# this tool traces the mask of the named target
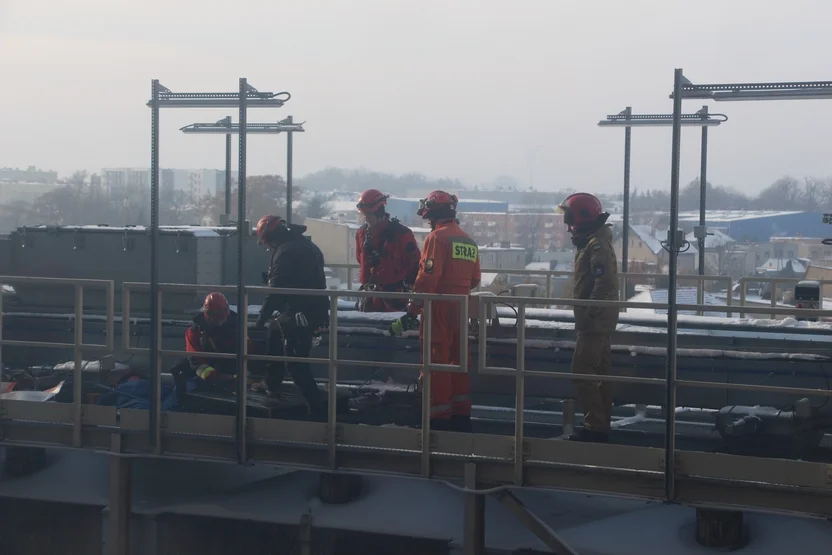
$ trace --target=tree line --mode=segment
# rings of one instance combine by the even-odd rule
[[[711,210],[795,210],[818,211],[832,206],[832,178],[805,177],[803,181],[787,176],[779,179],[754,196],[744,193],[734,188],[706,183],[706,207]],[[670,192],[663,190],[642,191],[632,190],[630,207],[633,212],[652,212],[667,211],[670,205]],[[696,178],[681,189],[679,197],[680,211],[698,210],[700,205],[700,180]]]
[[[56,188],[40,196],[32,204],[16,201],[0,205],[0,215],[7,230],[26,225],[83,225],[102,224],[116,226],[150,224],[150,188],[139,183],[116,187],[105,187],[98,176],[81,170],[60,182]],[[224,194],[193,195],[186,191],[162,186],[159,193],[159,225],[191,225],[218,224],[225,209]],[[276,175],[248,176],[246,183],[246,219],[254,223],[263,215],[269,213],[284,215],[286,211],[286,183],[282,176]],[[326,214],[327,196],[293,188],[294,210],[295,221],[301,221],[305,216],[320,217]],[[232,182],[230,221],[237,221],[238,190],[236,182]]]

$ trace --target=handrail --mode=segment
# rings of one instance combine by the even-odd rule
[[[110,280],[50,278],[19,276],[0,276],[0,282],[9,284],[22,283],[35,285],[64,286],[73,286],[75,291],[74,300],[74,339],[72,343],[36,341],[7,340],[3,338],[3,296],[0,294],[0,384],[2,384],[2,346],[73,349],[73,363],[72,446],[81,448],[82,432],[82,415],[83,355],[84,351],[97,351],[109,354],[114,350],[114,282]],[[105,344],[87,344],[83,342],[84,287],[91,289],[104,289],[106,298]]]
[[[742,278],[737,282],[740,286],[740,306],[745,306],[747,295],[747,288],[749,283],[759,282],[772,284],[772,289],[770,299],[770,303],[772,307],[777,307],[777,297],[776,292],[777,284],[784,283],[798,283],[805,280],[804,278],[790,277],[781,277],[747,276]],[[816,281],[820,284],[820,290],[819,301],[822,307],[823,299],[823,286],[832,284],[832,280],[809,280]],[[745,311],[740,311],[740,317],[743,318]]]
[[[245,316],[248,294],[271,293],[329,297],[329,352],[326,358],[304,359],[243,353],[243,366],[238,372],[239,379],[246,380],[248,360],[321,362],[328,365],[327,423],[293,422],[246,417],[246,405],[238,406],[244,427],[235,426],[233,417],[172,412],[154,420],[156,429],[150,430],[150,412],[123,409],[117,413],[112,407],[84,406],[80,394],[82,349],[94,348],[112,349],[112,317],[108,317],[108,346],[83,345],[83,285],[72,280],[42,280],[42,284],[76,284],[75,364],[76,395],[69,415],[61,404],[0,400],[0,425],[4,431],[11,423],[37,421],[43,425],[26,429],[26,436],[4,437],[4,442],[28,441],[20,438],[49,438],[49,444],[66,444],[56,427],[72,424],[71,446],[96,448],[102,444],[101,434],[123,434],[129,450],[146,452],[151,432],[162,438],[159,455],[237,459],[237,450],[222,447],[240,441],[251,459],[332,469],[343,467],[413,474],[412,456],[418,459],[416,474],[426,477],[456,477],[459,462],[475,460],[497,484],[534,485],[661,498],[665,493],[655,479],[665,477],[663,460],[674,456],[680,463],[673,471],[684,484],[701,484],[701,490],[680,489],[672,501],[712,503],[722,495],[704,484],[723,481],[767,491],[772,500],[763,502],[758,494],[740,498],[752,506],[832,516],[832,504],[823,504],[813,496],[832,495],[832,476],[826,478],[825,464],[791,461],[785,467],[777,460],[615,445],[587,445],[524,437],[523,406],[527,378],[583,380],[591,378],[567,373],[526,370],[523,323],[527,304],[547,302],[565,305],[667,308],[659,303],[477,296],[479,315],[490,302],[508,303],[518,305],[518,339],[516,368],[488,366],[487,326],[479,326],[478,365],[480,372],[514,376],[516,383],[515,435],[510,437],[430,431],[430,375],[435,371],[468,372],[468,296],[354,291],[306,290],[245,287],[240,309]],[[378,366],[378,362],[357,361],[340,358],[337,347],[338,299],[344,297],[418,298],[424,300],[422,356],[425,364],[394,363],[396,367],[423,371],[422,430],[367,427],[336,422],[337,365]],[[461,339],[459,364],[449,366],[431,361],[432,310],[435,302],[461,302],[459,323]],[[678,380],[673,387],[696,387],[830,397],[832,390]],[[124,283],[122,323],[125,337],[129,337],[131,291],[149,289],[148,283]],[[666,386],[665,379],[624,376],[590,376],[595,381]],[[830,310],[748,308],[748,312],[830,315]],[[159,284],[160,301],[164,292],[204,290],[206,285]],[[603,477],[615,472],[629,473],[633,487]],[[678,305],[677,310],[731,310],[727,307]],[[108,316],[112,302],[113,282],[83,282],[88,286],[102,284],[109,293]],[[150,356],[183,356],[184,351],[160,349]],[[800,502],[781,492],[785,488],[800,488]],[[576,477],[576,469],[586,472],[604,471],[586,480]],[[151,410],[159,410],[161,391],[157,389]],[[234,286],[217,286],[210,289],[234,292]],[[2,338],[0,325],[0,346],[19,344]],[[322,460],[314,454],[322,448],[326,455]],[[27,278],[0,278],[10,283]],[[617,469],[610,468],[610,460],[619,464]],[[160,321],[152,332],[161,333]],[[729,502],[742,504],[739,497]],[[734,472],[742,466],[744,474]]]
[[[557,277],[570,277],[575,273],[570,270],[540,270],[495,268],[481,268],[482,273],[490,273],[525,276],[543,276],[546,280],[546,297],[552,297],[553,279]],[[729,293],[733,288],[733,278],[729,276],[690,274],[679,274],[676,279],[697,282],[697,298],[699,304],[703,304],[704,283],[710,281],[726,283]],[[669,276],[667,274],[620,272],[619,277],[620,294],[621,298],[625,298],[628,284],[630,279],[656,279]],[[330,269],[347,269],[347,290],[351,291],[353,282],[353,271],[360,269],[360,265],[353,263],[334,263],[325,265]],[[726,300],[727,307],[732,305],[732,295],[728,294]],[[697,314],[701,315],[705,312],[698,309]],[[732,312],[728,311],[728,317],[732,316]],[[477,286],[477,290],[481,290],[481,286]]]

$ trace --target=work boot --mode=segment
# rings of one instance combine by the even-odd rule
[[[450,426],[449,430],[451,431],[463,433],[473,433],[472,424],[470,415],[453,415],[450,420]]]
[[[571,434],[568,438],[569,441],[587,442],[596,443],[609,443],[609,432],[603,432],[591,430],[582,427],[581,429]]]

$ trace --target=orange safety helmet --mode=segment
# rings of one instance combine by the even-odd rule
[[[443,208],[447,208],[455,212],[458,204],[458,199],[456,196],[440,190],[432,191],[425,199],[420,200],[419,208],[416,214],[424,219],[431,219],[435,212]]]
[[[362,193],[356,206],[359,212],[363,214],[369,214],[378,212],[385,206],[387,205],[387,200],[389,196],[376,189],[369,189]]]
[[[218,324],[222,324],[227,320],[230,311],[228,302],[226,298],[222,293],[216,292],[212,292],[207,295],[204,301],[202,309],[206,319],[211,323]]]
[[[274,215],[266,215],[260,219],[256,227],[256,233],[259,245],[267,244],[275,238],[276,233],[281,227],[286,228],[286,221],[281,217]]]
[[[557,211],[564,215],[564,223],[571,228],[579,229],[597,222],[599,217],[604,213],[600,200],[594,195],[587,193],[574,193],[566,198],[557,208]]]

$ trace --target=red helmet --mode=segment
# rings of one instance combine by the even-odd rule
[[[256,227],[256,234],[258,238],[258,245],[266,244],[273,240],[276,232],[281,227],[286,228],[286,221],[281,217],[273,215],[266,215],[260,219]]]
[[[227,320],[229,313],[229,305],[227,299],[222,293],[216,292],[212,292],[207,295],[204,301],[202,310],[207,320],[212,323],[221,324]]]
[[[368,214],[375,213],[382,209],[382,207],[386,206],[389,195],[385,195],[380,191],[376,189],[369,189],[362,193],[356,206],[359,212],[363,214]]]
[[[569,227],[578,228],[596,223],[598,219],[603,213],[603,209],[600,200],[594,195],[587,193],[574,193],[566,198],[557,208],[559,212],[564,215],[564,221]]]
[[[458,201],[457,197],[446,192],[437,190],[430,193],[426,198],[421,200],[417,214],[424,219],[430,219],[434,212],[442,208],[448,208],[453,211],[456,211]]]

